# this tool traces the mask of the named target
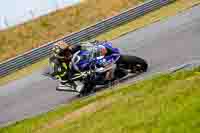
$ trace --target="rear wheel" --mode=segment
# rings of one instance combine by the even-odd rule
[[[121,55],[120,59],[118,60],[117,64],[126,69],[130,69],[132,73],[139,73],[146,72],[148,67],[148,66],[147,62],[143,59],[139,57],[135,56],[125,55]]]

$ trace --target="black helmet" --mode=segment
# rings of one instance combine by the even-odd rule
[[[52,52],[54,56],[60,59],[64,59],[64,51],[59,45],[55,45],[52,49]]]
[[[67,55],[68,57],[70,52],[71,54],[71,49],[70,45],[65,42],[61,40],[61,41],[56,42],[56,43],[52,49],[53,55],[58,58],[60,59],[64,59],[66,57],[67,59]]]

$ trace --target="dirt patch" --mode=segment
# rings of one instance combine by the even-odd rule
[[[45,125],[39,129],[38,129],[34,132],[41,132],[43,130],[56,127],[56,128],[58,127],[62,127],[62,126],[66,121],[71,122],[76,120],[81,117],[92,113],[97,112],[97,111],[110,106],[113,103],[117,101],[117,99],[115,98],[110,98],[106,99],[98,101],[95,102],[90,104],[75,111],[67,114],[62,118],[52,122]]]

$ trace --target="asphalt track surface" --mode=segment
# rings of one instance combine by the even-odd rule
[[[175,16],[163,21],[155,23],[149,26],[123,36],[113,41],[113,45],[122,49],[122,51],[128,54],[136,55],[143,58],[147,60],[150,65],[149,69],[147,73],[140,76],[141,77],[145,77],[155,72],[164,71],[170,68],[175,66],[192,60],[196,60],[200,59],[200,5],[193,8]],[[29,76],[19,80],[13,82],[7,85],[0,87],[0,125],[2,126],[9,123],[29,117],[34,116],[43,112],[46,112],[58,106],[59,105],[68,103],[78,95],[74,93],[61,92],[57,92],[55,89],[56,85],[55,81],[49,79],[41,75],[41,72],[36,72]],[[133,81],[135,79],[132,79],[127,82]]]

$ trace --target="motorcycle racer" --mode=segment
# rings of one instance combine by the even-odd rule
[[[52,79],[56,79],[59,81],[59,85],[56,88],[56,90],[61,91],[65,91],[78,92],[80,96],[88,95],[91,91],[95,91],[96,86],[109,84],[119,80],[126,76],[130,73],[134,73],[134,76],[146,71],[148,67],[147,62],[143,59],[139,57],[131,55],[126,55],[121,53],[118,48],[112,47],[112,42],[102,41],[86,42],[82,42],[78,45],[69,45],[62,41],[58,41],[55,45],[52,50],[52,55],[49,60],[49,65],[50,63],[49,70],[51,70],[47,73]]]
[[[64,86],[66,82],[69,82],[71,78],[74,74],[80,74],[85,71],[87,71],[87,68],[80,65],[81,61],[85,60],[87,58],[95,58],[99,60],[94,63],[94,65],[95,71],[98,76],[98,78],[104,78],[108,81],[113,79],[114,77],[114,71],[116,67],[112,62],[115,57],[114,55],[119,53],[113,53],[111,43],[109,43],[105,41],[99,42],[101,41],[85,42],[84,42],[79,45],[70,45],[66,43],[63,41],[58,41],[55,45],[52,50],[53,54],[51,58],[50,59],[50,64],[52,69],[53,67],[53,72],[51,75],[59,80],[62,86],[63,85]],[[86,54],[90,56],[84,57],[80,57],[79,60],[74,61],[73,58],[75,58],[78,53],[80,53],[81,52],[85,52]]]
[[[80,49],[80,46],[78,45],[75,46],[75,45],[72,46],[68,44],[63,41],[59,41],[53,46],[52,51],[52,55],[49,59],[49,65],[51,69],[51,76],[56,78],[56,79],[60,80],[61,84],[65,84],[65,83],[70,77],[69,78],[70,74],[69,65],[72,57],[74,53]]]

